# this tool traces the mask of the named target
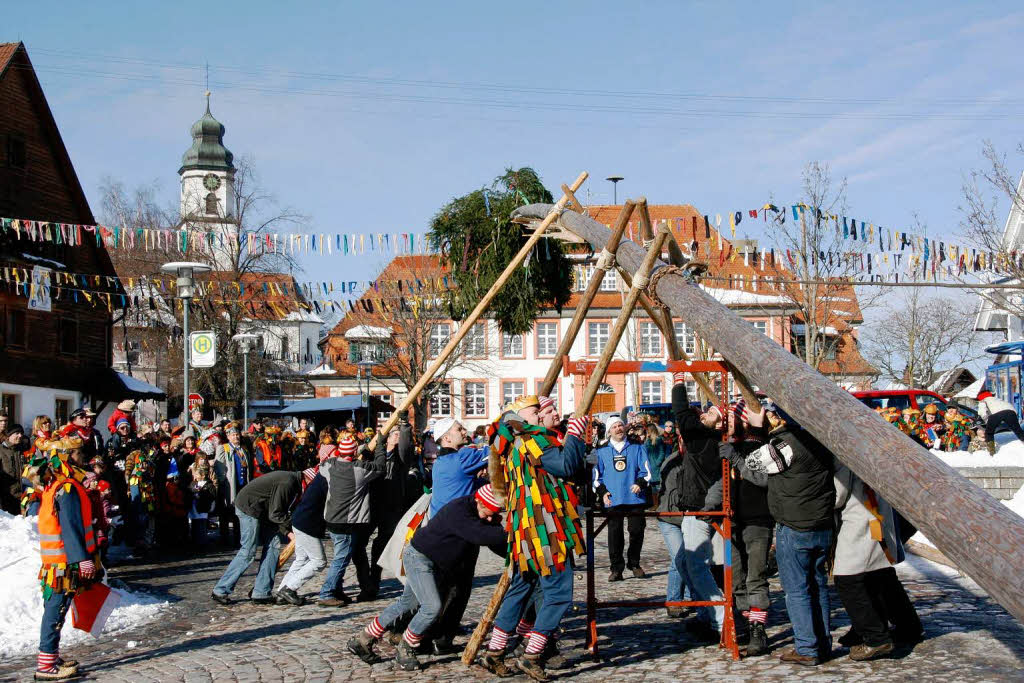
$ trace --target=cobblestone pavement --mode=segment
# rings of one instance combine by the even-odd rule
[[[427,659],[429,666],[415,675],[397,669],[391,660],[392,646],[378,646],[386,660],[370,667],[347,653],[344,643],[399,593],[396,580],[385,581],[379,601],[330,610],[314,606],[256,606],[244,601],[225,608],[211,602],[207,595],[232,553],[219,551],[195,559],[171,558],[159,564],[135,564],[114,569],[113,577],[172,601],[166,613],[156,622],[63,653],[83,661],[84,678],[103,681],[182,681],[196,683],[202,681],[393,680],[489,680],[483,669],[464,667],[455,655]],[[563,650],[576,665],[562,676],[579,680],[600,680],[610,675],[624,681],[689,679],[739,681],[754,679],[859,680],[895,679],[940,680],[1021,680],[1024,676],[1024,628],[967,580],[936,571],[934,566],[917,559],[899,570],[926,627],[926,640],[912,649],[898,651],[893,659],[858,664],[846,658],[846,650],[837,649],[835,658],[818,667],[807,668],[783,663],[772,655],[736,662],[716,646],[700,646],[687,639],[681,620],[666,618],[663,610],[610,609],[599,612],[599,642],[602,658],[596,662],[583,653],[585,572],[576,572],[575,607],[564,621]],[[602,599],[663,599],[666,551],[653,522],[648,523],[643,557],[650,578],[607,584],[607,558],[603,535],[596,546],[597,592]],[[474,594],[464,620],[468,629],[487,601],[502,565],[494,555],[482,552]],[[792,635],[785,618],[784,598],[774,579],[768,633],[775,652],[790,644]],[[29,680],[31,660],[0,662],[0,676],[5,680]],[[848,620],[833,592],[834,638],[846,631]],[[244,597],[251,584],[255,564],[236,589],[236,597]],[[318,589],[322,575],[305,586],[307,593]],[[351,593],[354,574],[350,567],[345,585]]]

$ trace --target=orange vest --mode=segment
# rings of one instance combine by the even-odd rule
[[[95,536],[92,525],[92,506],[87,491],[81,483],[71,478],[58,479],[53,485],[43,491],[38,519],[38,526],[40,538],[40,552],[43,566],[67,565],[67,558],[61,534],[60,522],[54,508],[56,494],[66,483],[71,484],[79,499],[83,521],[86,550],[90,555],[96,552]]]

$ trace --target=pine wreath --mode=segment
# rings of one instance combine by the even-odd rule
[[[454,283],[449,289],[448,305],[453,320],[461,320],[475,307],[528,238],[520,225],[510,222],[509,218],[516,207],[529,203],[553,203],[553,198],[533,169],[526,167],[516,170],[508,169],[488,187],[456,198],[443,207],[433,219],[428,237],[433,248],[439,251]],[[524,264],[512,276],[492,302],[490,308],[502,331],[512,335],[529,332],[542,306],[552,306],[560,311],[571,295],[572,269],[560,242],[554,239],[542,238]]]

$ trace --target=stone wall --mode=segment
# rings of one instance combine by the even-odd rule
[[[956,468],[959,473],[987,491],[996,498],[1002,500],[1011,499],[1024,484],[1024,467],[972,467],[970,468]]]

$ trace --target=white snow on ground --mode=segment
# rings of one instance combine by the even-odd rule
[[[1024,518],[1024,487],[1017,491],[1012,499],[1001,501],[1011,510],[1020,516]],[[920,531],[910,538],[911,540],[933,547],[937,547]],[[1015,442],[1016,445],[1024,446],[1019,442]],[[997,458],[1001,451],[997,451]]]
[[[997,448],[995,456],[990,456],[986,450],[977,451],[973,453],[962,451],[949,452],[931,451],[934,455],[954,468],[979,467],[1024,467],[1024,443],[1019,440],[1011,433],[1003,433],[996,436]]]
[[[24,656],[37,650],[43,604],[38,574],[40,568],[37,517],[16,517],[0,510],[0,658]],[[169,604],[153,597],[114,588],[122,597],[106,623],[104,634],[129,629],[154,619]],[[62,633],[62,646],[83,642],[92,639],[88,633],[72,628],[70,613]]]

